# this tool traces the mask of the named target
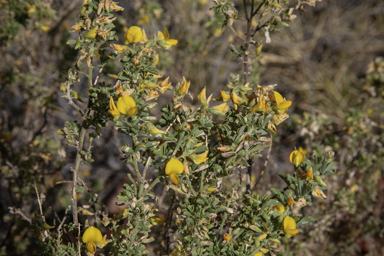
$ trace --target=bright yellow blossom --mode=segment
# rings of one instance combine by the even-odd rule
[[[284,213],[285,209],[284,206],[280,205],[273,205],[272,208],[274,211],[280,214]]]
[[[171,83],[167,82],[169,81],[169,77],[167,77],[164,81],[160,83],[159,87],[159,91],[164,94],[166,90],[170,87]]]
[[[136,43],[142,40],[143,38],[143,32],[141,28],[137,26],[131,26],[125,33],[124,37],[125,39],[125,44]]]
[[[116,119],[118,119],[120,115],[120,112],[116,106],[112,97],[110,97],[110,110],[108,112]]]
[[[230,99],[230,95],[228,94],[224,91],[220,91],[221,96],[223,101],[225,102],[229,100]]]
[[[265,97],[260,97],[259,101],[258,101],[257,105],[255,105],[250,111],[251,113],[255,113],[253,112],[258,111],[262,112],[266,111],[266,102],[264,98]]]
[[[234,104],[242,104],[244,101],[241,97],[236,94],[237,93],[232,92],[231,97]]]
[[[212,108],[214,110],[216,110],[215,113],[216,115],[216,111],[217,111],[217,114],[225,115],[226,111],[227,113],[229,109],[229,107],[227,103],[222,103],[224,104],[221,104]]]
[[[204,88],[200,93],[198,96],[198,100],[200,101],[204,108],[205,107],[207,106],[206,92],[206,88],[204,86]]]
[[[287,238],[290,238],[292,236],[297,236],[299,233],[298,229],[296,228],[296,224],[295,220],[291,217],[290,216],[286,216],[284,219],[283,224],[284,229],[284,233],[285,233]]]
[[[231,235],[227,233],[226,232],[223,236],[223,239],[228,243],[231,239]]]
[[[312,167],[307,171],[306,172],[306,180],[309,180],[315,178],[313,176],[313,172]]]
[[[114,49],[119,53],[120,53],[128,49],[128,47],[124,45],[112,44],[111,44]]]
[[[186,77],[183,77],[183,81],[181,85],[179,85],[177,91],[177,95],[181,97],[185,96],[188,92],[188,90],[190,86],[190,82],[187,82],[185,78]]]
[[[99,26],[95,26],[95,27],[85,33],[84,32],[84,37],[87,38],[92,38],[92,39],[96,38],[97,34],[97,29],[98,31]]]
[[[174,158],[171,158],[167,163],[165,169],[165,174],[170,177],[170,180],[176,185],[180,183],[180,180],[177,175],[179,175],[183,173],[184,171],[184,167],[183,163],[179,160]]]
[[[158,34],[158,38],[161,40],[165,40],[165,44],[164,48],[167,49],[168,49],[173,46],[176,45],[177,45],[178,41],[179,40],[171,39],[170,38],[169,32],[167,28],[165,28],[163,33],[159,31]]]
[[[119,98],[117,103],[117,107],[121,114],[131,116],[129,117],[134,118],[138,110],[136,103],[133,98],[127,95],[126,95]]]
[[[294,199],[291,197],[290,196],[287,200],[288,207],[289,206],[291,206],[296,203]]]
[[[208,151],[207,151],[203,153],[198,155],[194,154],[191,155],[191,159],[193,160],[195,164],[199,164],[207,161],[208,160],[207,155],[208,155]]]
[[[88,252],[94,254],[96,251],[96,244],[102,242],[103,238],[101,233],[99,229],[92,226],[88,228],[87,229],[84,233],[82,239],[83,243],[86,243],[86,247]]]
[[[300,151],[294,150],[290,155],[290,160],[293,165],[297,168],[299,166],[303,163],[305,156]]]
[[[157,217],[152,217],[151,216],[150,221],[152,225],[157,225],[163,223],[165,220],[165,218]]]
[[[272,91],[274,92],[274,97],[276,102],[275,107],[275,111],[276,109],[277,114],[285,114],[290,106],[291,106],[292,102],[293,101],[287,101],[283,98],[281,94],[276,91]]]

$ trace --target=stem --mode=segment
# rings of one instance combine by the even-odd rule
[[[77,228],[79,225],[78,219],[77,204],[77,187],[78,173],[80,165],[81,159],[81,155],[80,153],[83,147],[84,140],[86,132],[86,129],[83,124],[83,126],[80,133],[79,143],[77,151],[75,166],[73,178],[72,197],[72,210],[74,223]]]
[[[249,18],[247,18],[247,30],[245,42],[245,48],[243,60],[244,66],[244,84],[247,84],[248,82],[249,70],[248,59],[250,42],[251,36],[251,32],[252,16]],[[247,13],[246,7],[245,6],[245,12]],[[245,0],[244,1],[244,5],[247,6],[246,5]],[[247,15],[248,17],[248,14]]]
[[[259,179],[257,180],[253,188],[254,190],[258,184],[263,177],[264,173],[266,169],[266,167],[268,163],[271,151],[272,145],[272,134],[270,131],[270,136],[271,142],[267,155],[263,168],[261,171]]]
[[[196,198],[197,194],[196,192],[192,186],[192,185],[189,179],[188,175],[185,175],[187,183],[194,197],[195,196]]]

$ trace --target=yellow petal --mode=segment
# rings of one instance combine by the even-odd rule
[[[227,242],[229,242],[231,239],[231,235],[227,233],[225,233],[223,237],[223,239]]]
[[[184,169],[184,165],[183,164],[180,160],[173,158],[171,158],[166,165],[165,169],[165,173],[166,175],[175,174],[179,175],[183,173]]]
[[[152,134],[165,134],[165,132],[157,128],[150,122],[148,122],[146,123],[149,130],[149,133]]]
[[[294,151],[290,154],[290,160],[293,165],[297,168],[299,166],[303,163],[305,157],[304,157],[303,153],[302,153],[299,151],[296,150]]]
[[[195,154],[191,155],[191,157],[195,164],[199,164],[207,161],[208,160],[207,155],[208,155],[208,151],[207,151],[203,153],[198,155]]]
[[[314,187],[316,188],[312,190],[312,195],[321,199],[323,199],[327,198],[325,194],[324,194],[322,190],[317,187]]]
[[[108,111],[114,118],[118,119],[120,115],[120,112],[116,106],[112,97],[110,97],[110,110]]]
[[[298,229],[296,229],[296,224],[295,220],[291,217],[290,216],[286,216],[284,219],[283,224],[284,228],[284,232],[288,238],[292,236],[297,236],[299,233]]]
[[[180,184],[180,180],[179,177],[175,174],[173,173],[169,175],[169,177],[173,184],[177,185]]]
[[[243,103],[243,99],[236,94],[237,93],[232,92],[231,97],[234,104],[239,104]]]
[[[98,243],[102,241],[102,235],[99,229],[95,227],[92,226],[88,228],[87,229],[84,233],[82,237],[83,244],[84,243],[90,243],[90,242],[94,243]]]
[[[224,104],[221,104],[217,106],[213,107],[213,109],[215,109],[219,111],[220,112],[222,112],[219,114],[225,114],[229,109],[229,107],[227,103],[222,103]]]
[[[91,38],[93,39],[96,38],[98,27],[99,26],[95,26],[95,27],[88,31],[89,32],[84,33],[84,37]]]
[[[230,95],[228,94],[224,91],[220,91],[221,96],[223,101],[225,102],[229,100],[230,99]]]
[[[93,255],[96,251],[96,247],[95,243],[91,242],[87,243],[86,247],[88,252],[92,253]]]
[[[198,98],[202,105],[205,107],[207,106],[206,91],[206,90],[205,86],[203,90],[202,90],[198,96]]]
[[[280,214],[284,213],[285,209],[284,206],[280,205],[273,205],[272,208],[274,211],[279,213]]]
[[[133,116],[136,114],[137,110],[136,104],[132,97],[126,95],[119,98],[117,103],[117,107],[120,112],[121,113],[125,115]]]
[[[312,166],[306,173],[306,180],[308,180],[313,179],[313,173]]]
[[[292,206],[295,202],[296,203],[292,197],[289,197],[287,200],[287,201],[288,206]]]
[[[283,101],[284,103],[284,99],[280,93],[276,91],[273,91],[276,103],[278,104],[276,105],[280,105]]]
[[[137,26],[131,26],[126,32],[124,36],[125,38],[125,43],[127,44],[132,43],[136,43],[142,40],[143,38],[143,32],[141,28]]]
[[[165,220],[165,218],[156,217],[152,217],[151,216],[150,221],[152,225],[157,225],[163,223]]]

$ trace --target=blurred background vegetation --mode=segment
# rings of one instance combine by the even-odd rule
[[[252,64],[250,83],[263,85],[278,84],[278,91],[294,102],[290,110],[290,119],[281,125],[275,136],[268,167],[258,188],[262,193],[282,184],[277,174],[291,172],[289,154],[296,147],[304,147],[309,158],[313,150],[322,154],[334,150],[337,173],[328,183],[327,199],[315,202],[314,207],[301,209],[316,218],[316,222],[301,227],[300,235],[280,245],[279,255],[384,255],[384,89],[384,2],[380,0],[323,0],[314,7],[306,7],[288,27],[271,34],[271,43],[264,43],[262,54]],[[71,179],[70,167],[74,165],[76,151],[66,145],[56,131],[64,126],[65,121],[75,119],[74,111],[61,96],[60,83],[64,81],[69,67],[75,62],[78,52],[65,42],[73,36],[69,32],[79,16],[82,0],[0,0],[0,143],[0,228],[0,255],[31,255],[36,248],[30,225],[40,213],[35,190],[43,193],[44,214],[48,224],[57,225],[57,216],[63,216],[70,201],[69,184],[56,182]],[[179,40],[178,45],[169,51],[161,53],[158,66],[175,86],[185,76],[191,82],[191,93],[196,96],[204,86],[216,97],[232,76],[242,72],[242,64],[229,49],[235,38],[229,29],[221,30],[222,18],[208,9],[213,4],[207,0],[137,0],[119,2],[125,9],[115,22],[121,38],[126,28],[132,25],[140,25],[149,36],[168,27],[172,38]],[[103,137],[96,140],[93,150],[95,161],[92,165],[83,165],[79,176],[88,184],[89,189],[98,194],[97,209],[113,214],[120,210],[115,204],[117,195],[131,169],[121,161],[119,149],[124,143],[111,125],[103,131]],[[159,197],[158,208],[166,213],[167,199],[160,186],[157,191]],[[254,164],[254,176],[258,179],[265,159],[258,159]],[[104,68],[104,74],[114,73],[119,68],[117,63]],[[245,22],[240,19],[233,25],[237,31],[244,31]],[[153,230],[157,240],[162,239],[162,225]],[[169,97],[160,98],[158,111],[169,102]],[[68,233],[63,239],[69,241],[73,240]],[[242,1],[234,1],[238,9]],[[189,104],[194,105],[198,99],[192,99]]]

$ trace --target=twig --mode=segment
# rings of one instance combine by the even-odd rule
[[[267,27],[269,22],[273,20],[272,19],[275,17],[272,17],[262,25],[257,27],[251,34],[252,38],[254,36],[256,32],[260,31],[262,28]]]
[[[32,220],[25,215],[21,210],[20,208],[12,207],[8,207],[8,210],[9,208],[11,214],[17,214],[21,216],[22,218],[23,219],[27,221],[31,224],[32,224]]]
[[[173,205],[175,200],[176,194],[176,192],[172,192],[174,193],[172,198],[171,201],[170,208],[169,206],[167,217],[167,221],[163,237],[164,237],[165,243],[165,247],[164,249],[166,254],[168,255],[169,253],[169,236],[167,236],[168,231],[169,231],[172,220],[173,210]]]
[[[265,0],[261,3],[260,4],[257,9],[253,12],[252,11],[251,17],[254,17],[265,3],[267,1]],[[252,6],[253,8],[253,3]]]
[[[271,140],[269,149],[267,155],[264,165],[261,171],[259,179],[257,180],[253,188],[254,190],[262,178],[266,169],[266,167],[268,163],[271,151],[272,145],[272,133],[270,133],[270,136]]]
[[[40,215],[42,215],[43,217],[42,203],[40,199],[40,198],[37,188],[36,184],[36,180],[34,180],[34,185],[38,201],[40,210]]]

